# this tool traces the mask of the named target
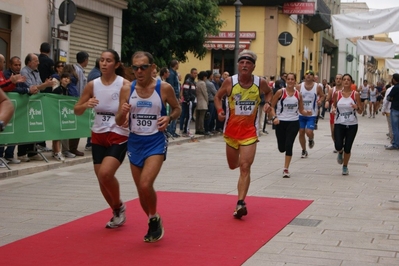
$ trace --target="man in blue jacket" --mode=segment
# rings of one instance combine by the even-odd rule
[[[179,67],[179,62],[175,59],[170,62],[170,67],[169,71],[170,75],[169,76],[166,80],[173,88],[177,99],[179,102],[180,96],[180,85],[177,71]],[[176,137],[180,137],[180,135],[176,133],[176,126],[177,120],[172,120],[174,121],[171,121],[167,129],[168,132],[171,136]]]

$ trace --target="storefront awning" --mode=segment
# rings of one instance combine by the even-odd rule
[[[205,42],[204,47],[205,47],[209,50],[220,50],[218,49],[225,50],[234,50],[235,48],[235,41],[230,40],[210,39]],[[246,40],[240,40],[239,43],[239,49],[241,50],[245,49],[249,49],[251,41],[248,39]]]

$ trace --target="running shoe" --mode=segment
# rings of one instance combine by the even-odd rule
[[[246,216],[248,214],[245,202],[244,204],[240,205],[240,204],[237,205],[235,210],[233,214],[234,217],[238,219],[239,219],[243,216]]]
[[[163,227],[161,218],[159,216],[155,216],[157,217],[150,218],[148,222],[148,224],[149,228],[147,233],[144,237],[144,242],[148,242],[151,243],[159,241],[163,236],[164,234],[164,229]]]
[[[284,169],[283,172],[283,178],[289,178],[290,177],[290,173],[289,173],[288,169]]]
[[[69,158],[75,158],[76,156],[76,155],[68,151],[64,151],[63,153],[64,157]]]
[[[315,143],[313,139],[309,139],[308,144],[310,149],[312,149],[313,148]]]
[[[44,160],[43,157],[38,154],[36,154],[30,157],[29,156],[27,157],[31,160],[41,161]]]
[[[57,152],[59,153],[53,153],[52,156],[54,158],[58,161],[64,162],[65,160],[65,158],[61,152]]]
[[[42,152],[50,152],[53,150],[47,147],[44,147],[40,145],[36,145],[36,147],[37,151]]]
[[[28,156],[26,155],[21,156],[17,157],[19,161],[20,160],[22,162],[29,162],[30,160]]]
[[[347,166],[343,166],[342,171],[342,175],[348,175],[349,173],[348,167]]]
[[[398,150],[399,148],[392,145],[388,146],[386,146],[385,149],[388,150]]]
[[[7,159],[8,164],[20,164],[21,162],[21,160],[13,158],[5,158],[6,161]]]
[[[122,203],[121,207],[119,209],[115,209],[113,212],[113,216],[110,221],[106,224],[106,228],[110,228],[111,229],[119,227],[124,224],[126,220],[126,216],[125,214],[126,208],[124,204]]]
[[[301,158],[307,158],[308,156],[308,152],[306,150],[302,150]]]
[[[338,165],[339,164],[343,164],[343,153],[338,153],[337,158]]]

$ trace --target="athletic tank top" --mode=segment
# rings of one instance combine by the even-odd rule
[[[362,99],[367,99],[368,97],[369,86],[367,84],[366,86],[362,85],[361,86],[360,97]]]
[[[371,90],[369,90],[370,102],[376,102],[377,93],[377,89],[375,87],[374,90],[369,89]]]
[[[358,124],[356,113],[356,109],[353,109],[352,104],[356,104],[355,97],[355,91],[352,91],[349,97],[345,98],[343,96],[341,91],[338,91],[337,98],[337,106],[335,118],[335,124],[349,125],[353,125]]]
[[[302,96],[304,109],[306,111],[311,110],[312,112],[312,116],[316,116],[317,114],[317,88],[318,84],[316,83],[315,82],[311,90],[307,90],[305,87],[305,83],[303,82],[301,83],[300,92]]]
[[[295,121],[299,119],[298,106],[299,108],[299,91],[295,89],[293,96],[289,96],[285,88],[283,88],[282,91],[282,95],[280,99],[278,100],[276,108],[276,114],[279,120],[282,121]]]
[[[124,136],[128,136],[129,132],[127,128],[124,128],[117,125],[115,121],[115,116],[118,111],[119,105],[119,97],[120,91],[123,85],[124,78],[118,75],[111,85],[104,85],[101,80],[101,77],[94,80],[93,83],[93,95],[99,102],[99,104],[93,108],[95,113],[94,122],[92,129],[93,132],[98,133],[113,132]]]
[[[226,98],[226,116],[224,134],[228,137],[241,140],[251,138],[257,136],[258,132],[258,120],[257,111],[260,101],[261,101],[259,88],[260,84],[260,77],[253,75],[253,84],[248,88],[242,88],[238,81],[238,74],[232,76],[232,89],[230,94]]]
[[[137,93],[135,89],[136,81],[133,81],[131,88],[131,92],[129,100],[129,104],[131,105],[130,116],[130,132],[134,133],[138,135],[151,135],[155,134],[159,132],[157,123],[159,117],[166,115],[166,109],[163,103],[160,90],[161,86],[161,81],[157,79],[155,88],[151,96],[147,98],[141,98]]]

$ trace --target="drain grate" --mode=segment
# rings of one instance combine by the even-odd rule
[[[299,218],[295,218],[288,224],[293,225],[302,226],[315,227],[321,223],[322,221],[323,220],[311,219]]]

